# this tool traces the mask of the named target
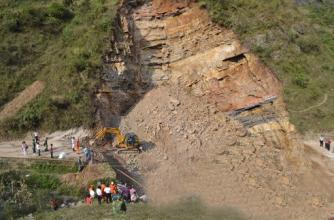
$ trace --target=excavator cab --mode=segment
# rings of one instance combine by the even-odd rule
[[[139,144],[139,139],[137,135],[133,133],[127,133],[125,136],[125,144],[128,146],[137,147]]]

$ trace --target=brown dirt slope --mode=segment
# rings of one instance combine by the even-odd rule
[[[105,68],[101,91],[97,96],[98,111],[97,118],[106,126],[120,126],[124,133],[132,131],[138,134],[143,141],[146,152],[128,160],[129,167],[138,168],[145,179],[146,190],[155,204],[172,202],[184,197],[195,196],[214,206],[231,206],[241,210],[252,219],[293,219],[300,220],[327,219],[330,214],[330,206],[332,202],[331,191],[327,189],[328,181],[321,181],[320,176],[326,178],[326,174],[314,175],[316,168],[305,156],[304,147],[300,142],[294,127],[289,121],[283,100],[281,83],[270,69],[244,47],[232,31],[212,23],[206,11],[198,7],[195,1],[187,0],[128,0],[124,0],[120,9],[115,33],[111,47],[105,58]],[[125,115],[121,120],[114,116]]]
[[[311,167],[305,167],[304,170],[299,169],[287,159],[287,150],[271,147],[262,136],[247,131],[241,123],[227,116],[211,105],[208,100],[193,97],[181,89],[169,86],[161,86],[149,92],[138,104],[122,121],[122,130],[127,131],[134,131],[145,141],[156,143],[154,147],[136,158],[141,171],[145,178],[146,188],[151,199],[156,203],[170,203],[189,196],[194,196],[198,197],[207,204],[219,207],[227,206],[239,209],[254,219],[294,219],[305,220],[326,219],[330,211],[327,206],[330,202],[331,197],[321,181],[313,178]]]
[[[325,219],[330,215],[331,193],[312,173],[316,168],[305,158],[303,146],[299,142],[294,126],[289,123],[281,92],[281,84],[274,74],[241,44],[234,33],[211,22],[206,11],[201,9],[192,1],[183,1],[140,0],[136,1],[124,1],[120,11],[119,28],[117,39],[122,40],[114,44],[114,51],[108,55],[109,68],[113,70],[106,73],[106,79],[121,76],[125,79],[135,79],[138,85],[152,82],[156,87],[149,91],[121,121],[121,127],[124,132],[134,131],[146,142],[152,142],[156,146],[132,160],[138,164],[140,172],[144,175],[147,192],[155,203],[168,203],[189,196],[197,196],[207,203],[216,206],[231,206],[239,209],[254,219],[293,219],[302,220]],[[126,56],[121,57],[117,54],[126,54],[131,52],[131,63]]]
[[[44,82],[40,81],[35,81],[35,82],[26,88],[15,98],[10,102],[6,104],[0,113],[0,120],[6,119],[6,118],[14,116],[20,109],[30,102],[35,98],[43,91],[44,87]]]

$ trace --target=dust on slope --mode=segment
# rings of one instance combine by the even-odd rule
[[[4,106],[4,107],[0,113],[0,120],[13,116],[23,107],[30,102],[35,98],[43,91],[44,87],[45,87],[44,82],[40,81],[36,81],[22,91],[18,96]]]
[[[192,97],[183,90],[172,86],[161,86],[150,91],[136,107],[122,121],[122,129],[134,131],[145,140],[150,140],[156,144],[154,148],[137,157],[141,172],[145,176],[147,192],[155,203],[169,203],[185,197],[192,196],[198,197],[208,204],[216,206],[229,206],[238,208],[254,218],[265,217],[272,219],[325,219],[329,214],[326,206],[329,198],[326,190],[318,180],[311,179],[312,175],[296,170],[294,166],[288,165],[284,149],[276,149],[267,145],[260,135],[251,134],[238,122],[220,112],[206,100]]]

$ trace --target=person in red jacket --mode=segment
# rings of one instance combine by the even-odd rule
[[[113,182],[112,181],[110,185],[111,191],[111,193],[114,195],[118,194],[117,193],[117,185]]]

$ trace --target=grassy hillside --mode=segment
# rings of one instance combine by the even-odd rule
[[[320,1],[312,0],[198,0],[200,4],[207,8],[215,21],[225,26],[233,28],[247,46],[254,52],[274,71],[284,84],[284,94],[288,109],[290,113],[292,122],[302,131],[312,130],[314,131],[333,130],[334,126],[334,37],[334,0],[324,0]],[[328,97],[327,101],[322,106],[306,109],[324,101],[326,93]]]
[[[192,199],[187,201],[177,203],[163,207],[157,207],[147,204],[132,204],[128,205],[128,210],[126,214],[119,213],[112,207],[115,205],[109,205],[103,204],[101,207],[96,204],[91,207],[84,206],[68,209],[62,209],[56,212],[44,212],[33,217],[38,220],[45,220],[43,219],[54,220],[59,219],[66,220],[79,219],[83,220],[100,219],[129,220],[192,220],[196,219],[215,220],[245,220],[246,218],[239,213],[232,209],[210,209],[206,207],[197,200]]]
[[[94,122],[91,116],[93,111],[91,95],[96,85],[102,63],[103,48],[108,44],[108,38],[112,29],[112,24],[116,9],[117,0],[5,0],[1,0],[0,5],[0,109],[28,85],[37,80],[46,81],[46,89],[35,101],[24,108],[15,117],[0,123],[0,135],[20,133],[29,129],[40,128],[48,130],[63,129],[81,125],[90,126]]]

